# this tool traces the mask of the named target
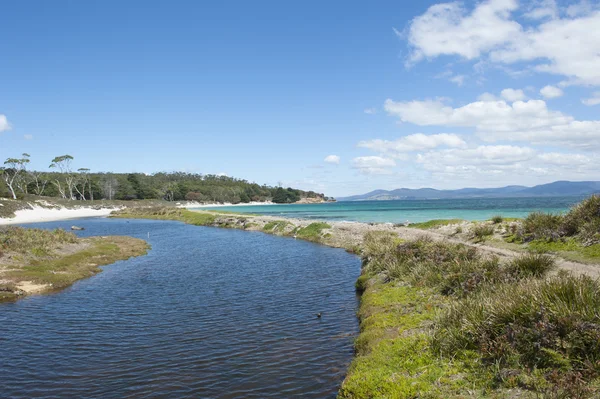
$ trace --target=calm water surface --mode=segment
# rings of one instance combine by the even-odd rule
[[[246,213],[255,213],[272,216],[291,217],[310,219],[358,221],[362,222],[401,223],[407,221],[414,223],[437,219],[486,220],[499,214],[505,217],[514,217],[521,218],[534,211],[558,213],[567,211],[571,206],[585,198],[580,196],[571,196],[567,197],[495,198],[446,199],[442,200],[400,200],[378,201],[358,201],[303,205],[291,204],[287,205],[247,206],[219,207],[213,209],[218,209]]]
[[[133,220],[87,219],[83,220],[29,225],[43,228],[68,227],[74,223],[85,227],[80,236],[122,234],[146,239],[149,231],[152,248],[148,255],[105,267],[103,272],[56,294],[26,298],[13,304],[0,304],[0,397],[13,398],[283,398],[287,397],[334,398],[353,355],[352,340],[358,329],[355,313],[357,306],[354,286],[360,267],[359,259],[343,251],[300,241],[257,233],[190,226],[175,222]],[[315,316],[319,311],[324,315],[319,319]]]

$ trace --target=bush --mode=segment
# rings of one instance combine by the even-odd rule
[[[480,293],[455,303],[437,321],[432,337],[432,346],[437,353],[454,356],[462,350],[477,351],[486,363],[505,368],[553,369],[560,372],[576,371],[589,380],[600,376],[600,320],[598,316],[600,305],[600,284],[589,277],[576,277],[560,275],[549,280],[525,280],[516,286],[512,284],[501,285],[494,290]]]
[[[522,255],[514,259],[508,264],[507,269],[508,274],[516,278],[523,278],[534,277],[539,278],[545,276],[550,271],[555,268],[555,260],[550,255],[539,253],[527,253],[529,254]]]
[[[472,237],[480,241],[486,240],[485,239],[485,238],[494,234],[494,226],[486,224],[482,223],[484,224],[478,224],[474,226],[471,230]]]
[[[563,224],[563,216],[548,213],[536,212],[532,212],[523,220],[522,229],[517,233],[520,239],[524,242],[535,240],[555,241],[564,235],[562,226]]]
[[[564,216],[563,229],[565,235],[572,236],[577,235],[584,245],[591,245],[600,242],[600,195],[594,195],[577,204]]]
[[[492,217],[491,220],[494,224],[499,224],[503,222],[503,217],[500,215],[496,215]]]

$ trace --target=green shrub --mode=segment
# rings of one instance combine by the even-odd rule
[[[534,252],[522,255],[512,260],[507,267],[507,272],[516,278],[523,278],[534,277],[539,278],[545,276],[547,273],[555,268],[555,260],[549,255],[541,253],[532,253]]]
[[[485,224],[486,223],[482,223],[480,224],[476,224],[476,225],[472,227],[471,232],[472,236],[479,241],[483,241],[484,240],[489,236],[493,235],[495,230],[493,225]]]
[[[501,215],[496,215],[492,217],[491,220],[494,224],[498,224],[502,223],[504,219],[503,218]]]
[[[432,337],[432,345],[437,353],[453,357],[465,350],[478,352],[485,363],[508,369],[516,368],[541,369],[562,372],[578,371],[589,380],[600,376],[600,319],[597,314],[600,307],[600,284],[589,277],[574,277],[562,274],[549,280],[524,280],[517,285],[512,284],[500,285],[496,289],[484,291],[453,304],[437,321]]]
[[[563,223],[563,216],[549,213],[537,212],[532,212],[524,220],[522,224],[522,229],[517,233],[520,239],[524,242],[528,242],[534,240],[538,240],[555,241],[564,235],[562,227]]]
[[[323,230],[331,228],[331,225],[321,222],[314,222],[303,228],[300,228],[296,233],[297,237],[303,239],[311,241],[318,241],[321,239],[321,235]]]

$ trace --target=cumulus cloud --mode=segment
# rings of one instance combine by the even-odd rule
[[[550,99],[561,97],[564,93],[560,88],[554,86],[548,85],[547,85],[540,90],[540,94],[545,98]]]
[[[2,114],[0,114],[0,132],[6,131],[11,129],[11,126],[8,121],[6,116]]]
[[[377,139],[358,142],[358,147],[367,148],[376,152],[390,154],[398,158],[400,153],[432,149],[438,147],[466,147],[466,142],[460,137],[454,134],[447,134],[447,133],[428,135],[418,133],[403,137],[399,139],[392,141]]]
[[[332,164],[339,164],[341,159],[339,156],[335,155],[327,155],[329,156],[325,157],[324,162]]]
[[[391,168],[396,166],[396,162],[392,159],[382,157],[378,156],[363,156],[361,157],[357,157],[353,159],[353,168],[358,169],[361,173],[366,174],[391,174],[392,172]]]
[[[600,121],[596,120],[586,121],[579,121],[572,117],[561,112],[548,109],[547,104],[542,100],[517,101],[511,104],[504,101],[478,101],[456,108],[447,105],[440,101],[418,101],[398,102],[388,99],[384,105],[387,112],[403,121],[423,126],[462,127],[474,128],[477,134],[485,140],[490,141],[509,140],[514,141],[527,141],[534,144],[552,144],[591,149],[600,148]]]
[[[510,102],[521,101],[525,99],[526,97],[523,91],[524,90],[518,90],[510,88],[508,88],[501,91],[501,97]]]
[[[535,71],[556,74],[567,78],[564,84],[600,85],[600,29],[600,12],[587,2],[568,7],[565,17],[560,17],[553,2],[547,1],[537,2],[535,7],[526,14],[540,22],[525,28],[515,20],[515,13],[519,7],[517,0],[490,0],[480,3],[470,11],[457,2],[436,4],[430,7],[424,14],[413,19],[408,30],[408,43],[412,50],[407,63],[412,64],[426,58],[433,58],[444,55],[454,55],[469,60],[484,58],[503,65],[532,62],[531,68]]]
[[[474,59],[479,57],[484,53],[508,41],[515,35],[520,33],[521,27],[518,23],[510,20],[510,14],[518,8],[517,0],[492,0],[479,4],[471,14],[459,2],[437,4],[430,7],[424,14],[413,19],[409,27],[408,40],[412,50],[409,62],[414,63],[426,58],[432,58],[441,55],[459,55],[467,59]]]
[[[544,19],[548,18],[553,19],[558,18],[559,14],[558,6],[555,0],[539,0],[531,3],[528,10],[525,14],[525,17],[536,20]]]
[[[583,104],[588,106],[592,106],[600,104],[600,92],[594,92],[591,98],[583,99],[582,102]]]

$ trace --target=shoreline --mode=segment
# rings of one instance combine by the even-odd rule
[[[47,208],[40,206],[32,206],[32,208],[16,210],[13,218],[0,218],[0,226],[4,226],[20,224],[25,224],[46,222],[76,219],[91,217],[107,217],[114,211],[123,209],[119,207],[114,207],[97,209],[90,207],[82,207],[71,209],[62,207],[56,208]]]

